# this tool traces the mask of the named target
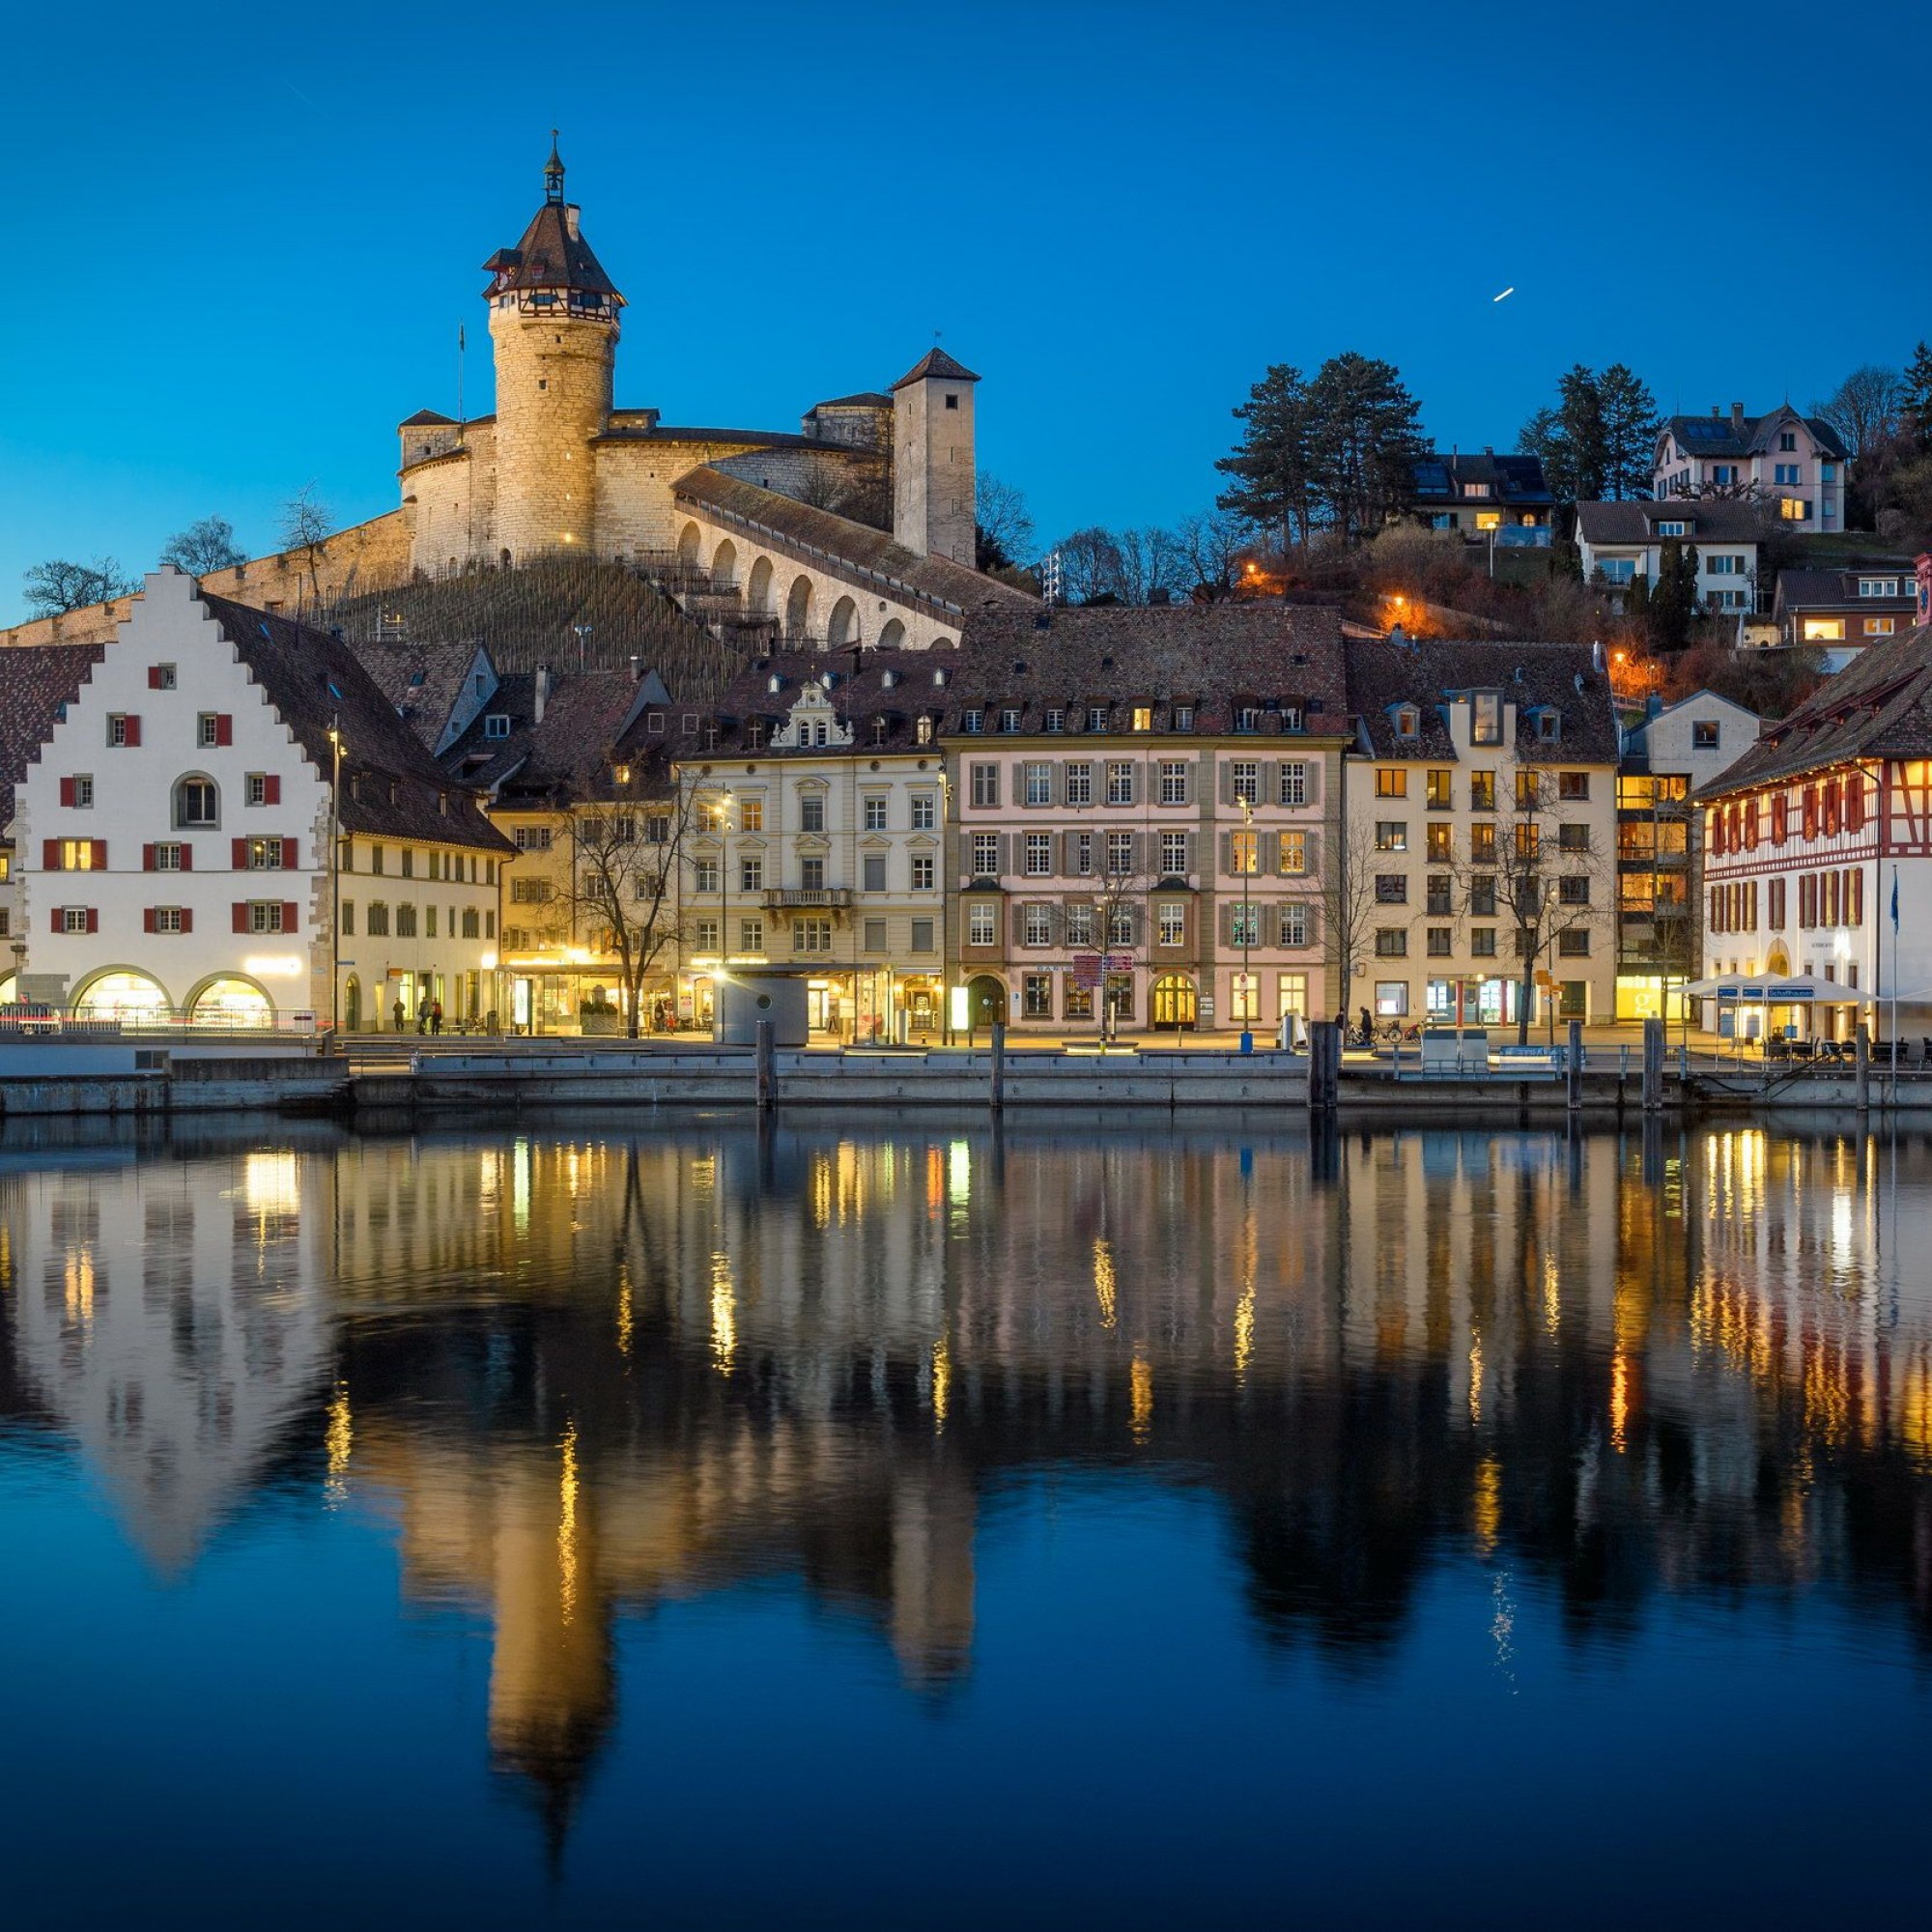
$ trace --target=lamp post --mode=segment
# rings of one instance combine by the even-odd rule
[[[339,714],[332,718],[328,732],[332,757],[328,848],[330,894],[330,951],[331,954],[329,1003],[330,1040],[332,1046],[339,1042],[340,921],[339,861],[340,826],[339,805],[341,765],[345,748],[339,731]]]

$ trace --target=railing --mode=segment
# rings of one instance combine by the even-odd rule
[[[105,1016],[23,1004],[0,1006],[0,1041],[41,1038],[74,1040],[288,1037],[310,1037],[327,1031],[327,1023],[310,1011],[280,1013],[255,1021],[228,1015],[213,1017],[173,1009],[157,1009],[121,1015]]]
[[[762,902],[768,907],[841,908],[849,906],[853,899],[852,890],[845,888],[765,888]]]

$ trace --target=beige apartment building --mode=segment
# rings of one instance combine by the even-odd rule
[[[1378,1025],[1543,1026],[1572,1019],[1608,1021],[1615,1015],[1617,730],[1608,679],[1595,645],[1408,642],[1398,634],[1389,639],[1350,639],[1345,648],[1355,741],[1345,766],[1347,823],[1334,943],[1351,1022],[1365,1007]]]

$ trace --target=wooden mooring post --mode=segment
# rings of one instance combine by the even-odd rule
[[[1309,1025],[1309,1046],[1310,1058],[1308,1102],[1311,1113],[1318,1115],[1333,1115],[1339,1101],[1339,1083],[1342,1049],[1341,1027],[1333,1020],[1314,1020]]]
[[[1871,1062],[1869,1026],[1861,1022],[1857,1026],[1855,1037],[1856,1101],[1858,1111],[1861,1117],[1870,1112]]]
[[[1641,1086],[1641,1106],[1646,1115],[1660,1114],[1662,1107],[1665,1054],[1665,1028],[1662,1018],[1650,1018],[1643,1021]]]
[[[992,1112],[997,1115],[1003,1111],[1006,1053],[1006,1029],[1003,1022],[995,1021],[991,1029],[989,1105]]]
[[[775,1055],[775,1025],[771,1019],[758,1019],[755,1027],[754,1059],[755,1096],[757,1110],[762,1113],[771,1111],[776,1106],[777,1093]]]
[[[1573,1116],[1579,1114],[1582,1106],[1583,1077],[1582,1025],[1580,1021],[1573,1019],[1567,1024],[1566,1100],[1569,1113]]]

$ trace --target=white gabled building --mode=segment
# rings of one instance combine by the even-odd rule
[[[185,575],[156,572],[16,784],[14,838],[22,874],[18,995],[92,1017],[257,1026],[292,1021],[370,1028],[440,1001],[449,1021],[495,1007],[497,868],[509,846],[442,772],[344,642],[284,619],[198,593]]]

